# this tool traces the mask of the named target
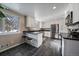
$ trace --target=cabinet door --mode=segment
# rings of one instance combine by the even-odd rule
[[[77,2],[75,5],[75,3],[72,5],[73,9],[73,23],[79,21],[79,4]]]
[[[79,56],[79,41],[73,40],[64,39],[64,55],[67,56]]]

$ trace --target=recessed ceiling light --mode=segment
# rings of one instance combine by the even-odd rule
[[[56,6],[53,6],[53,9],[56,9]]]

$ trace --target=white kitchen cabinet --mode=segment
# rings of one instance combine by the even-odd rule
[[[30,40],[28,40],[28,38],[25,39],[26,43],[27,43],[33,46],[38,48],[39,47],[42,45],[43,40],[42,35],[43,37],[43,34],[39,32],[35,33],[26,33],[26,35],[24,35],[30,38],[32,39]]]
[[[34,17],[28,16],[27,16],[25,20],[25,26],[28,27],[35,28],[39,28],[40,22],[34,19]]]
[[[75,23],[75,22],[79,21],[79,3],[76,3],[72,4],[73,16],[73,23]]]

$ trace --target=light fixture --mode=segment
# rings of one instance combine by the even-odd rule
[[[52,10],[53,8],[53,10],[56,9],[56,6],[53,6]]]

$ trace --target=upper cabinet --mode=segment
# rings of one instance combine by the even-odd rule
[[[78,22],[79,20],[79,3],[75,3],[73,4],[72,4],[73,16],[73,23]]]
[[[66,21],[67,23],[73,21],[73,23],[78,22],[79,20],[79,3],[71,3],[68,8],[66,12],[66,18],[67,20]],[[72,20],[69,19],[71,19],[70,14],[72,12],[73,12],[72,15]]]
[[[73,11],[71,11],[67,16],[65,20],[65,25],[69,26],[72,25],[73,21]]]
[[[39,29],[39,22],[38,21],[34,19],[35,18],[31,16],[27,16],[25,20],[25,27],[31,29]]]

